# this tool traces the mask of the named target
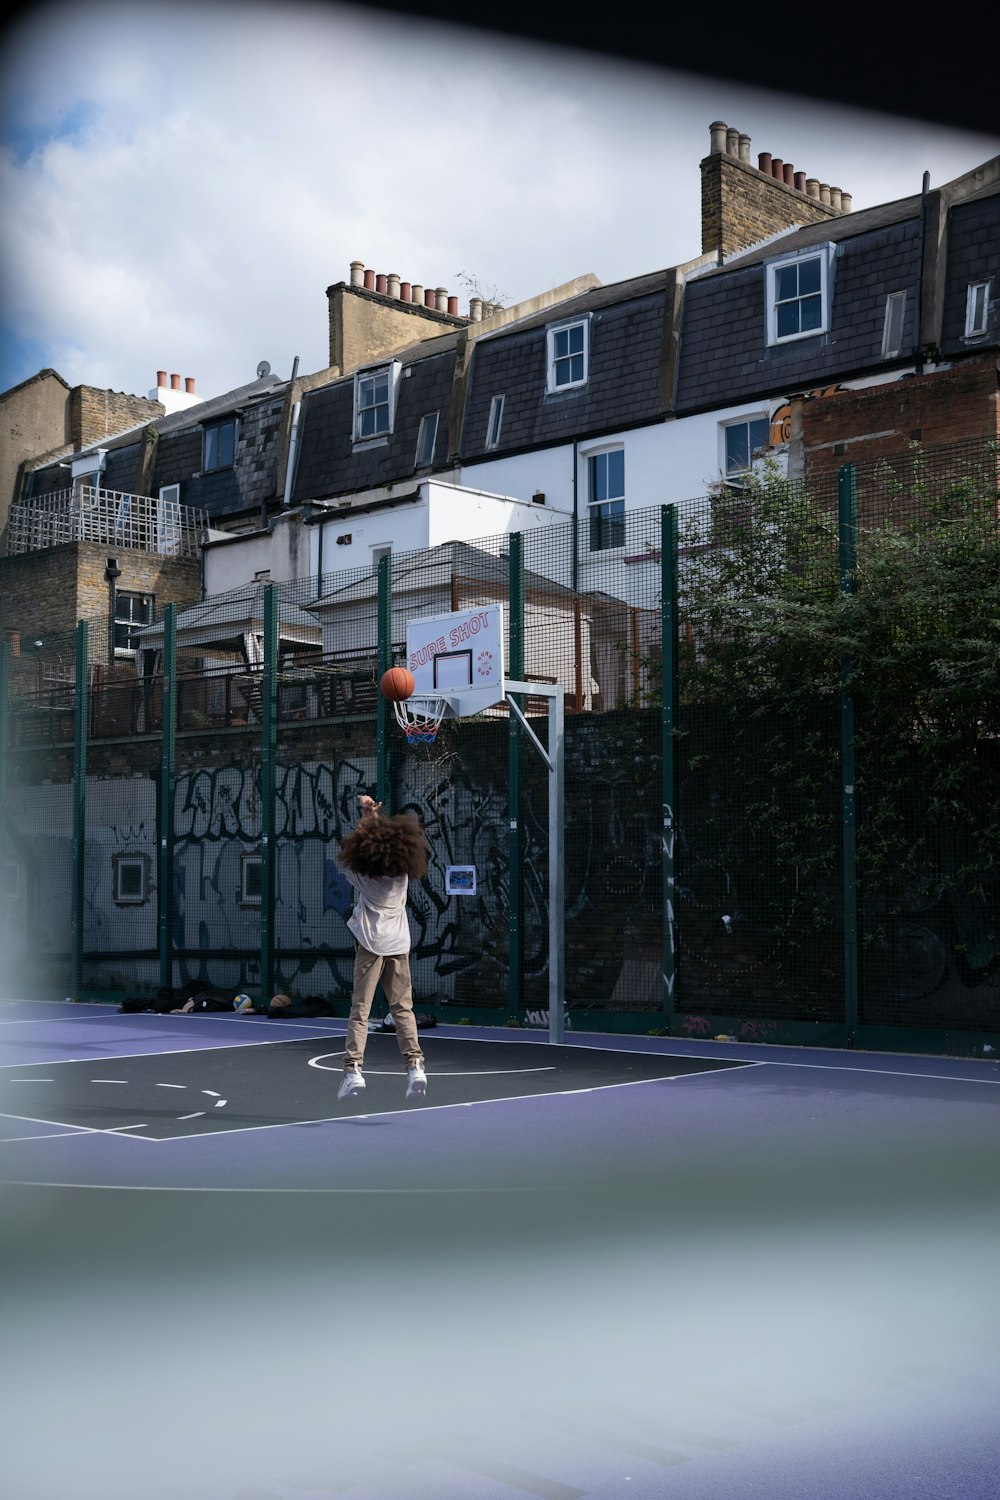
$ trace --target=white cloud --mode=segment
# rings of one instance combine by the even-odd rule
[[[363,10],[290,4],[279,8],[219,4],[56,6],[39,9],[9,43],[3,60],[8,142],[0,179],[8,212],[2,236],[8,323],[16,337],[42,345],[64,378],[144,393],[160,367],[196,376],[199,392],[212,395],[251,379],[261,357],[285,374],[298,354],[303,370],[322,368],[327,360],[326,286],[348,277],[350,260],[465,296],[460,271],[513,301],[592,270],[606,283],[685,260],[700,253],[700,158],[708,152],[708,122],[727,118],[753,137],[751,153],[767,149],[854,194],[854,208],[918,192],[925,167],[936,184],[976,165],[998,150],[998,142],[691,78]]]

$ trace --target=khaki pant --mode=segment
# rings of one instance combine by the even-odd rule
[[[399,1049],[408,1067],[423,1061],[413,1009],[408,953],[376,956],[357,942],[355,960],[352,1005],[347,1027],[344,1066],[345,1070],[362,1066],[367,1038],[368,1019],[378,982],[382,982],[395,1025]]]

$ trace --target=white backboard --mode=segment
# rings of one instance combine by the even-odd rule
[[[478,712],[504,699],[503,606],[496,604],[410,621],[407,625],[407,665],[415,680],[414,698],[446,696],[451,699],[454,712],[464,715]]]

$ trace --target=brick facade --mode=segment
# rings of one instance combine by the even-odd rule
[[[84,448],[107,437],[164,414],[165,408],[159,401],[133,395],[81,385],[72,389],[69,397],[71,438],[75,448]]]
[[[909,452],[914,442],[921,443],[925,451],[972,439],[1000,440],[1000,378],[992,355],[951,368],[854,391],[844,391],[816,400],[792,402],[792,448],[789,468],[803,473],[807,482],[834,472],[845,462],[866,464],[879,459],[898,458]]]

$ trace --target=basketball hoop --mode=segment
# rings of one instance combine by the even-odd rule
[[[396,719],[403,730],[410,745],[430,745],[434,743],[447,707],[447,700],[442,697],[420,697],[422,698],[393,701],[393,707]]]

